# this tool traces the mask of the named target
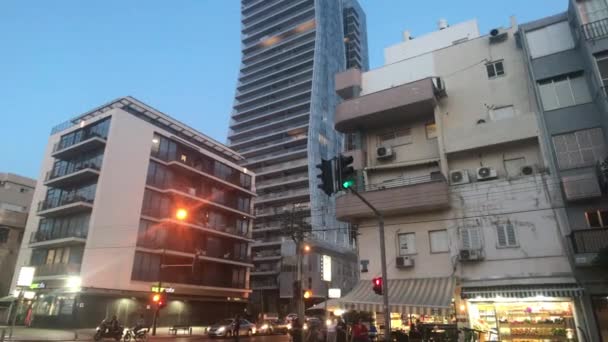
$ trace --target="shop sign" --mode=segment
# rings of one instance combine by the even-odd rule
[[[37,283],[33,283],[28,287],[31,289],[44,289],[46,288],[46,284],[44,282],[41,282]]]
[[[152,286],[151,291],[156,293],[157,292],[163,292],[163,291],[167,293],[174,293],[175,291],[175,289],[170,287],[166,288],[161,286],[160,291],[158,286]]]
[[[341,289],[339,288],[330,288],[328,291],[328,297],[331,298],[341,298]]]
[[[20,270],[17,281],[17,286],[26,287],[30,287],[33,281],[35,271],[35,267],[21,267]]]
[[[331,282],[332,275],[331,264],[331,256],[326,255],[322,255],[322,275],[323,281]]]

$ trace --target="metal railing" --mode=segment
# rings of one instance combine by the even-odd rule
[[[608,18],[603,19],[585,24],[581,26],[582,31],[584,36],[586,40],[590,40],[604,37],[608,35]]]
[[[81,268],[81,264],[73,263],[69,263],[65,264],[54,264],[36,265],[32,265],[36,268],[35,275],[38,276],[48,276],[63,275],[67,275],[78,274]]]
[[[76,238],[87,239],[87,230],[81,230],[69,232],[63,233],[65,232],[59,232],[53,231],[49,232],[43,231],[36,231],[31,233],[30,239],[30,243],[35,243],[67,238]]]
[[[292,190],[280,192],[273,192],[265,195],[261,195],[257,198],[256,202],[259,203],[275,199],[299,196],[306,196],[310,194],[308,188],[303,188],[305,189],[296,190]]]
[[[58,207],[78,202],[84,202],[92,204],[94,200],[78,195],[72,196],[67,196],[58,200],[51,200],[53,201],[45,200],[38,202],[38,211],[41,211]]]
[[[269,287],[278,287],[278,283],[276,279],[265,279],[263,280],[259,280],[253,281],[251,282],[251,286],[254,290],[256,288]]]
[[[574,253],[578,254],[587,253],[596,253],[600,252],[603,248],[608,248],[608,227],[606,228],[595,228],[575,230],[570,234],[570,237],[574,251]]]
[[[265,250],[263,251],[262,251],[255,253],[254,258],[275,257],[279,257],[281,256],[281,252],[280,251],[272,250]]]
[[[55,152],[60,151],[69,147],[90,139],[94,138],[98,137],[96,138],[106,139],[106,137],[102,136],[102,135],[95,132],[89,132],[85,134],[84,134],[77,139],[73,139],[72,141],[61,143],[63,142],[60,142],[56,143],[53,147],[53,152]]]
[[[71,167],[66,167],[66,171],[62,172],[54,172],[54,170],[49,171],[46,173],[45,180],[46,181],[72,174],[85,169],[92,169],[100,171],[101,167],[100,163],[88,162],[90,163],[84,163]]]
[[[266,267],[260,266],[252,269],[251,272],[276,272],[276,273],[280,272],[280,268],[278,267]]]
[[[255,215],[276,214],[280,214],[289,211],[293,210],[297,211],[310,210],[310,204],[305,204],[307,205],[301,205],[294,208],[294,206],[292,205],[288,205],[279,207],[261,208],[257,208],[255,212],[257,214]]]
[[[380,190],[399,187],[408,186],[427,183],[434,182],[446,182],[445,177],[441,173],[437,172],[422,176],[412,177],[401,177],[393,179],[378,183],[370,184],[366,184],[356,185],[356,190],[361,192],[368,191]]]

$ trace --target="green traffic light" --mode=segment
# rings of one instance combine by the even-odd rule
[[[344,181],[342,185],[344,189],[348,189],[349,188],[353,185],[354,185],[354,181],[352,180],[346,180],[348,181]]]

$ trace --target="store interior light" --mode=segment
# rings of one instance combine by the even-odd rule
[[[463,312],[466,310],[466,306],[463,304],[461,304],[460,307],[460,311]]]
[[[81,278],[77,276],[72,276],[67,278],[65,286],[73,290],[78,289],[80,288],[81,284]]]
[[[342,316],[343,315],[345,311],[342,309],[338,309],[334,310],[334,315],[338,316]]]

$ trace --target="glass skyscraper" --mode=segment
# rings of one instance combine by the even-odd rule
[[[326,286],[319,277],[321,255],[332,255],[332,287],[341,287],[344,293],[349,290],[358,275],[354,238],[348,226],[335,220],[335,201],[324,194],[317,186],[319,182],[315,166],[323,158],[332,158],[340,152],[342,147],[342,136],[334,130],[334,113],[339,100],[334,88],[334,75],[348,68],[368,69],[365,14],[355,0],[242,0],[242,59],[228,139],[230,147],[246,157],[244,167],[257,173],[257,198],[255,206],[256,219],[253,234],[252,254],[255,266],[251,274],[252,302],[260,312],[284,312],[289,310],[296,270],[294,242],[282,233],[287,226],[310,230],[306,235],[313,249],[304,259],[303,287],[313,289],[313,295],[321,300],[324,296]]]

